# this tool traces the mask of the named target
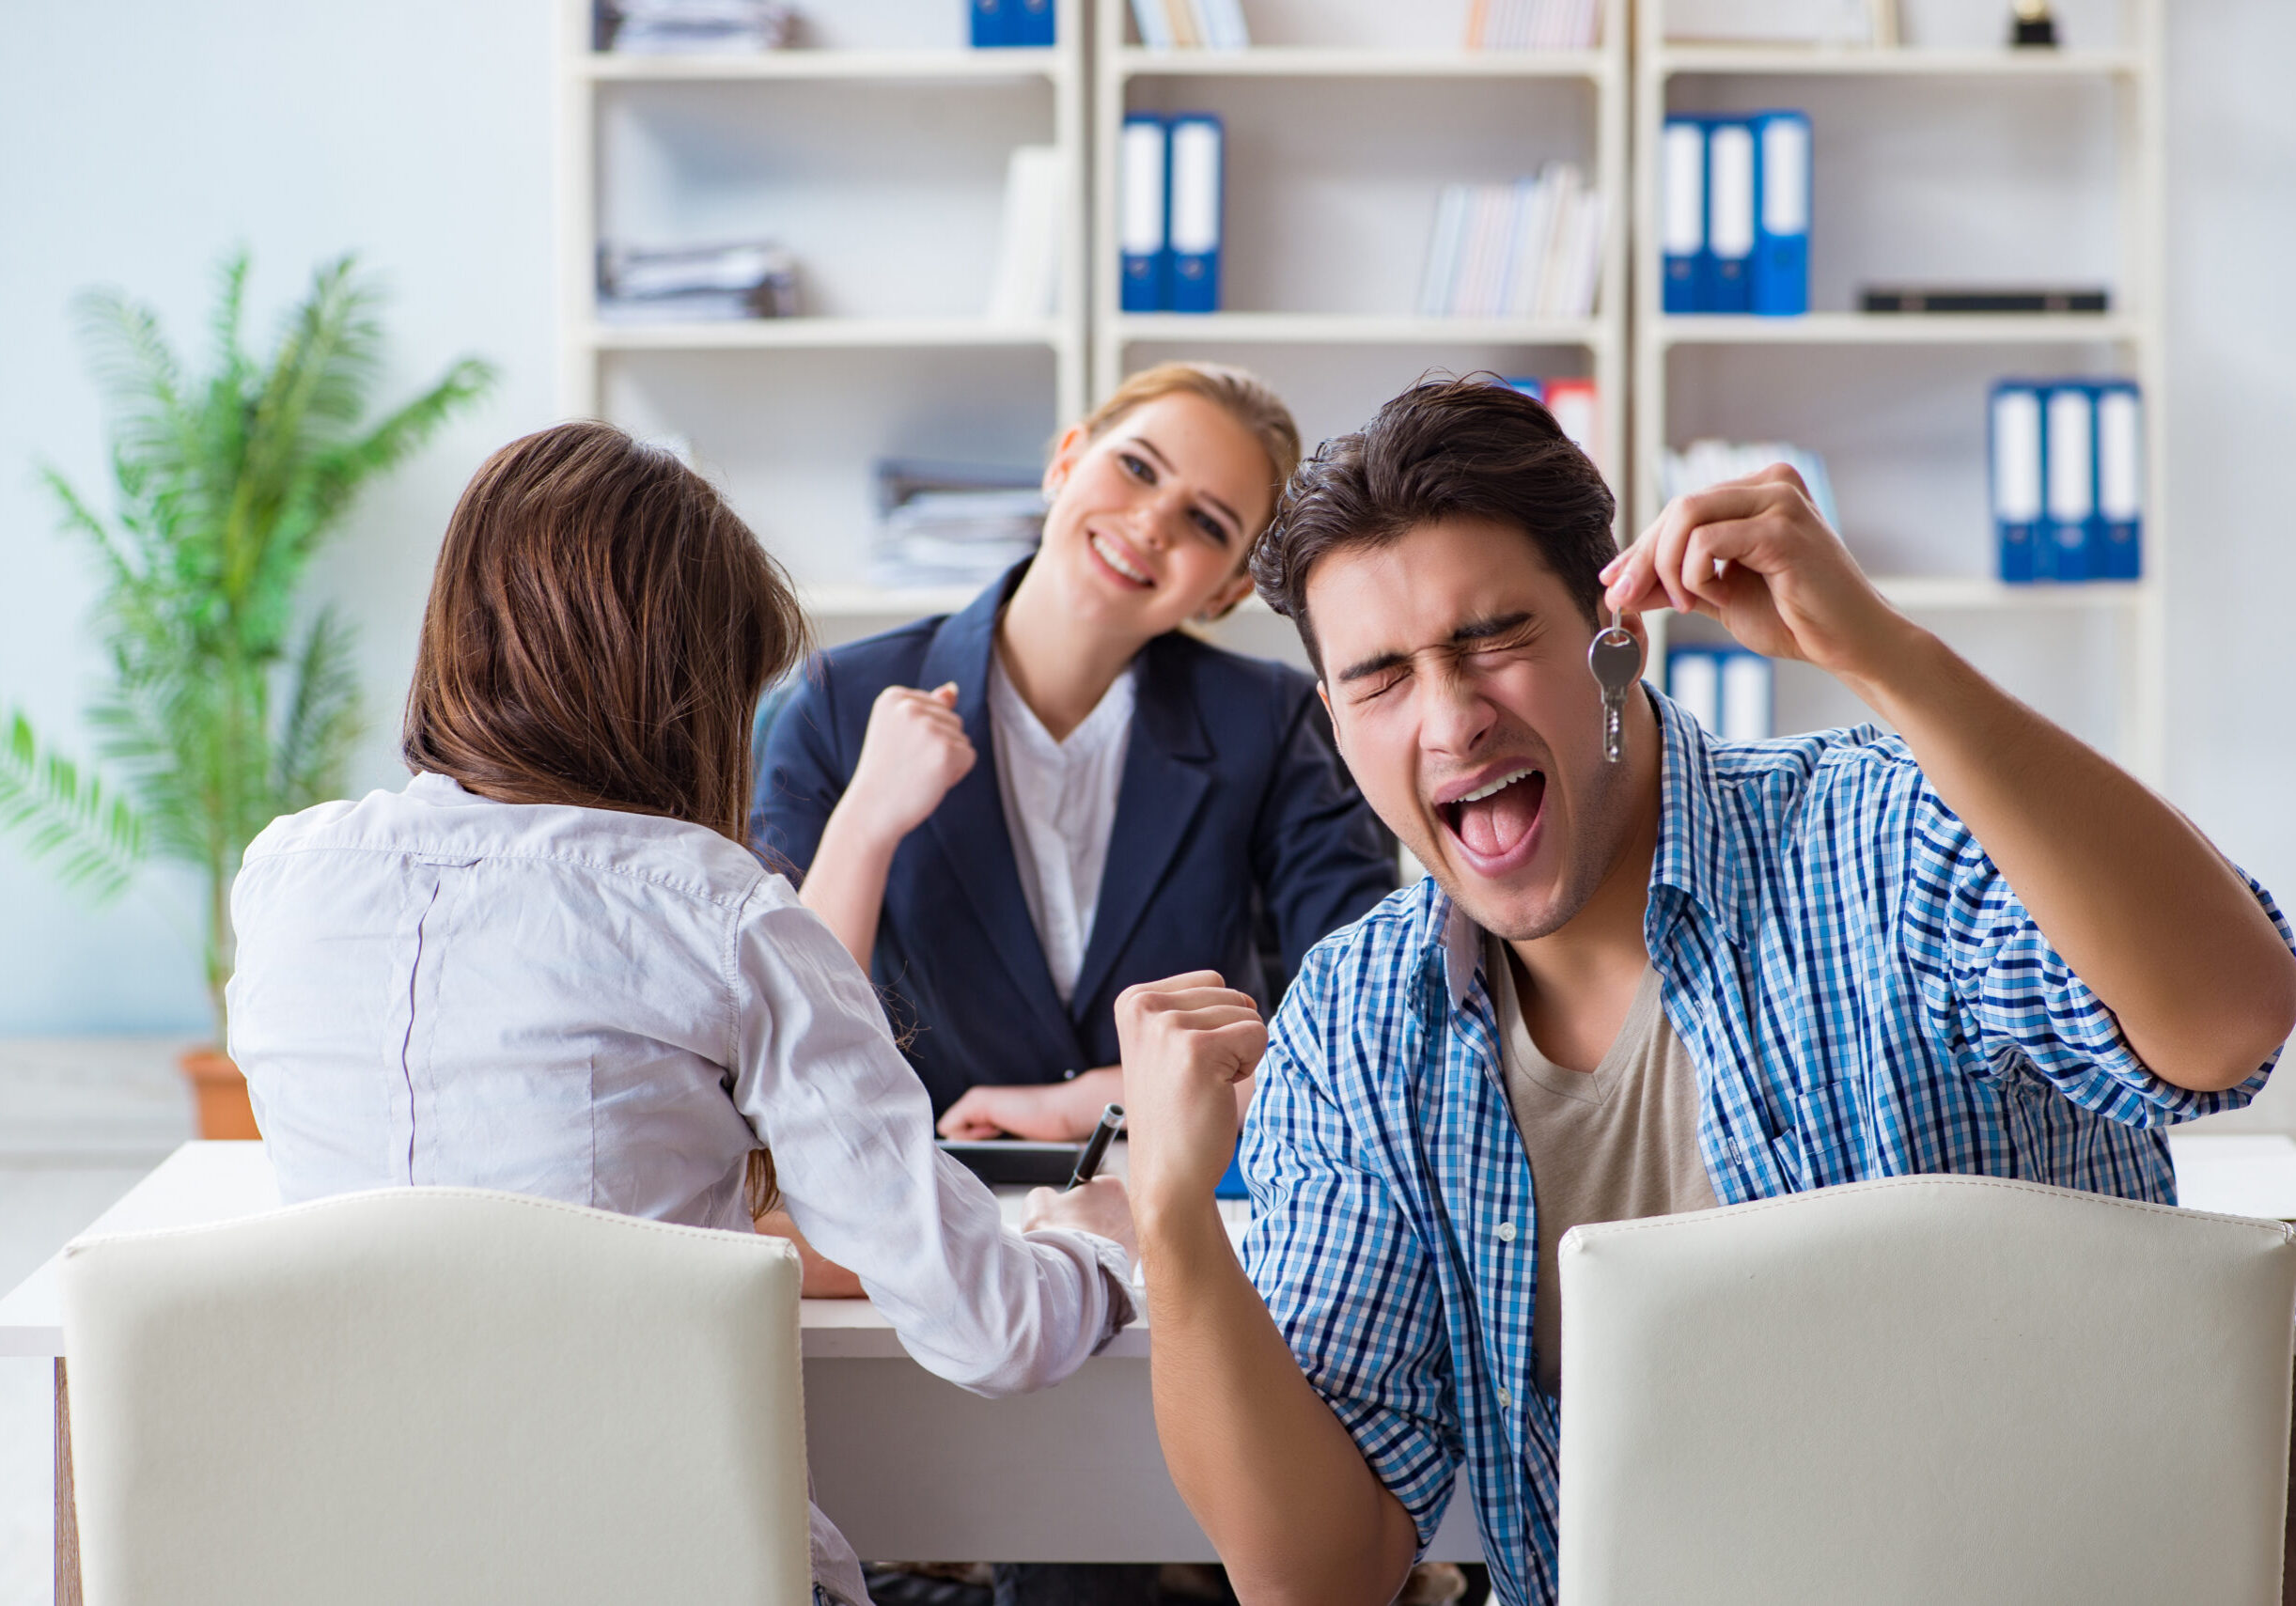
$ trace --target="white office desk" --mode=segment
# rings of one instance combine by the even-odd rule
[[[804,1301],[802,1318],[809,1452],[818,1501],[864,1556],[881,1559],[1099,1561],[1211,1560],[1212,1551],[1171,1486],[1155,1437],[1148,1387],[1146,1325],[1136,1322],[1067,1382],[1038,1395],[986,1401],[927,1374],[903,1352],[885,1320],[865,1301]],[[250,1215],[276,1206],[276,1193],[259,1143],[187,1143],[90,1226],[91,1235],[191,1225]],[[2296,1141],[2278,1134],[2171,1137],[2182,1198],[2194,1208],[2296,1220]],[[55,1258],[0,1302],[0,1354],[58,1358],[64,1349]],[[1439,1559],[1476,1559],[1480,1547],[1462,1489],[1429,1552]],[[58,1478],[58,1569],[71,1548],[68,1479]]]

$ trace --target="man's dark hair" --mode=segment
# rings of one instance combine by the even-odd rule
[[[1290,477],[1270,527],[1254,547],[1249,566],[1260,596],[1273,609],[1292,619],[1320,675],[1323,664],[1306,605],[1306,583],[1315,562],[1335,551],[1388,545],[1421,524],[1455,518],[1485,518],[1521,529],[1592,624],[1597,620],[1602,587],[1598,571],[1615,554],[1615,500],[1598,470],[1540,403],[1490,375],[1423,382],[1386,403],[1364,429],[1327,441]]]

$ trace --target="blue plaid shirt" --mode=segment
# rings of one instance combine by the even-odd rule
[[[2106,1007],[2054,950],[1972,834],[1930,788],[1903,742],[1867,726],[1755,744],[1715,744],[1673,703],[1653,694],[1663,730],[1662,816],[1644,931],[1668,1018],[1700,1070],[1700,1150],[1718,1199],[1729,1204],[1869,1177],[1938,1171],[2019,1178],[2171,1203],[2175,1185],[2163,1128],[2246,1103],[2271,1067],[2226,1093],[2194,1093],[2161,1081],[2135,1057]],[[1464,1458],[1495,1592],[1511,1603],[1553,1600],[1556,1588],[1558,1407],[1535,1383],[1532,1314],[1538,1289],[1533,1177],[1505,1095],[1493,1006],[1480,970],[1481,933],[1429,879],[1403,890],[1311,951],[1277,1013],[1242,1156],[1256,1208],[1243,1262],[1302,1367],[1428,1540]],[[2250,881],[2286,940],[2289,929],[2267,893]]]

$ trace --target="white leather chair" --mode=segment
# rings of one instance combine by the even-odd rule
[[[343,1196],[214,1226],[80,1240],[67,1249],[61,1277],[83,1577],[87,1606],[368,1606],[452,1603],[757,1602],[793,1606],[811,1599],[796,1255],[784,1240],[671,1225],[481,1190],[404,1189]]]
[[[1714,1211],[1575,1228],[1560,1245],[1564,1334],[1559,1562],[1564,1606],[1838,1606],[2179,1602],[2260,1606],[2280,1601],[2296,1257],[2289,1227],[1999,1179],[1927,1176],[1851,1185]]]

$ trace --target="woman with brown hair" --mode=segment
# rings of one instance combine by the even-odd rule
[[[410,785],[278,819],[251,845],[232,897],[240,961],[229,993],[232,1053],[245,1072],[285,1201],[400,1183],[483,1186],[684,1224],[745,1231],[774,1197],[812,1240],[852,1270],[922,1365],[977,1393],[1016,1393],[1059,1381],[1130,1318],[1128,1218],[1115,1184],[1044,1196],[1025,1236],[1004,1227],[989,1192],[934,1149],[929,1100],[891,1040],[879,999],[836,939],[742,845],[751,713],[762,688],[803,651],[804,625],[781,573],[714,491],[673,458],[604,425],[559,426],[507,445],[479,470],[450,520],[427,611],[403,736]],[[816,1512],[815,1578],[830,1599],[867,1601],[853,1552]]]

